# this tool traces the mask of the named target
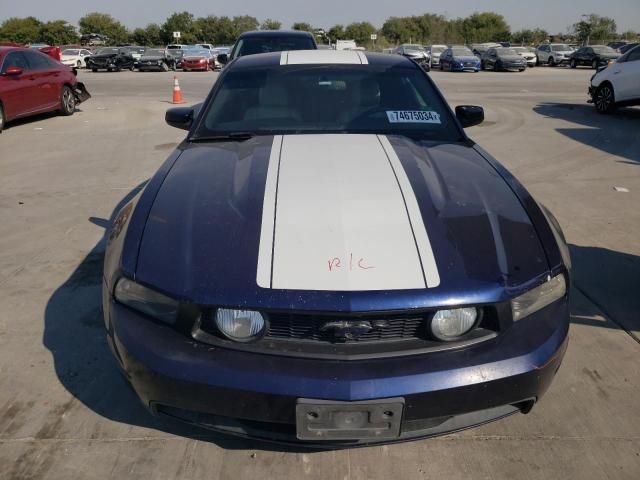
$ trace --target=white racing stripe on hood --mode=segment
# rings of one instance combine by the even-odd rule
[[[439,284],[439,276],[429,241],[413,190],[397,156],[386,138],[373,135],[294,135],[275,138],[268,167],[258,261],[257,284],[263,288],[330,291],[359,291],[433,288]]]

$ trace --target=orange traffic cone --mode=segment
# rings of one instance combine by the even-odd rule
[[[185,103],[182,94],[177,77],[174,77],[173,98],[172,103],[175,104],[180,104]]]

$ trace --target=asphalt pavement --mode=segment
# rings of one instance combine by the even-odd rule
[[[640,108],[627,108],[611,116],[600,116],[586,101],[590,69],[540,68],[520,73],[431,73],[452,105],[477,104],[486,108],[486,122],[469,130],[470,135],[516,175],[532,193],[556,215],[570,244],[573,261],[572,321],[569,347],[563,364],[548,393],[530,414],[517,416],[457,434],[404,444],[324,452],[305,452],[227,437],[150,417],[119,374],[106,344],[101,313],[101,269],[105,230],[116,209],[141,188],[185,134],[164,124],[164,111],[170,107],[174,73],[96,73],[81,71],[79,76],[93,95],[72,117],[46,115],[10,124],[0,137],[0,479],[236,479],[240,478],[397,479],[639,479],[640,475],[640,241]],[[176,73],[188,104],[201,102],[210,89],[217,73]]]

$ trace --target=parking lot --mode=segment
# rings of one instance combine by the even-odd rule
[[[150,417],[121,377],[106,344],[101,309],[101,281],[105,231],[118,207],[139,190],[185,134],[164,124],[164,112],[170,105],[174,73],[94,73],[80,70],[79,78],[94,96],[71,117],[46,115],[12,123],[0,136],[0,422],[0,479],[100,479],[128,477],[161,479],[314,478],[322,479],[507,478],[530,479],[640,479],[640,372],[640,208],[640,108],[627,108],[609,116],[598,115],[586,102],[588,81],[593,70],[539,67],[520,73],[452,73],[435,71],[431,75],[452,106],[473,103],[485,107],[486,121],[467,132],[523,182],[530,192],[556,215],[570,244],[573,262],[572,321],[568,353],[548,393],[529,415],[518,415],[461,433],[404,444],[323,452],[304,451],[230,438]],[[218,75],[212,72],[176,73],[188,104],[201,102]]]

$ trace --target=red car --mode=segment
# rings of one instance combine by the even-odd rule
[[[213,70],[215,67],[215,59],[210,50],[185,50],[182,60],[182,67],[183,71],[192,71],[197,70],[202,71]]]
[[[78,82],[72,69],[63,65],[37,50],[17,47],[0,47],[0,133],[8,121],[35,114],[51,111],[59,111],[64,115],[72,115],[77,104],[91,97],[83,84]]]

